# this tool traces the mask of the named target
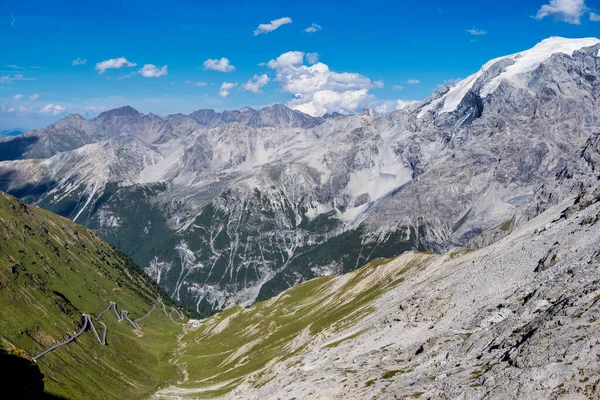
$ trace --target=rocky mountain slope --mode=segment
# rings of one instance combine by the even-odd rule
[[[21,380],[37,378],[36,387],[28,386],[40,392],[45,387],[48,398],[97,399],[120,398],[138,398],[148,395],[164,384],[179,377],[178,370],[167,361],[176,345],[176,334],[181,333],[181,324],[175,324],[161,313],[154,313],[138,323],[141,330],[134,331],[126,321],[118,321],[113,314],[107,314],[100,323],[95,319],[112,302],[127,310],[132,318],[143,317],[159,297],[170,303],[168,296],[126,256],[98,238],[93,232],[68,220],[36,207],[23,204],[13,197],[0,192],[0,352],[3,362],[8,362],[11,354],[20,354],[29,360],[48,348],[66,339],[82,328],[82,317],[88,315],[92,318],[99,334],[105,333],[106,345],[98,344],[90,329],[70,343],[38,359],[34,377],[20,376]],[[2,381],[4,395],[13,390],[22,390],[17,381]],[[21,359],[23,369],[32,363]],[[43,384],[39,375],[40,369],[44,376]]]
[[[408,252],[395,259],[377,259],[351,273],[336,277],[318,277],[245,309],[236,305],[203,321],[191,320],[185,326],[174,324],[161,314],[150,314],[136,335],[127,324],[105,319],[110,331],[108,346],[100,346],[89,333],[38,361],[48,391],[57,398],[137,398],[151,394],[152,399],[369,398],[523,398],[528,399],[597,398],[600,372],[598,337],[600,285],[597,272],[600,264],[600,179],[597,175],[595,184],[541,213],[500,240],[482,249],[456,248],[443,255],[427,252]],[[85,228],[3,194],[0,198],[0,252],[9,260],[0,276],[0,344],[8,349],[16,345],[34,353],[65,337],[63,333],[76,330],[76,316],[89,312],[95,318],[111,299],[130,306],[133,314],[143,316],[159,292],[121,256]],[[600,148],[586,153],[600,161]],[[39,385],[39,371],[30,377]]]
[[[131,134],[150,144],[159,139],[164,141],[170,138],[187,136],[200,126],[215,127],[234,122],[253,127],[271,127],[310,128],[323,123],[324,118],[315,118],[295,110],[290,109],[280,104],[274,104],[257,111],[247,107],[240,111],[235,110],[231,111],[217,112],[213,110],[198,110],[187,116],[180,114],[170,115],[165,118],[161,118],[155,115],[145,115],[128,106],[104,112],[89,121],[77,114],[72,114],[43,129],[36,129],[23,134],[17,131],[3,132],[0,136],[12,136],[0,138],[0,161],[33,158],[48,158],[58,153],[75,149],[85,145],[106,140],[124,133]]]
[[[599,397],[600,371],[600,278],[600,188],[598,182],[575,199],[567,199],[516,229],[506,237],[483,249],[456,248],[446,254],[409,252],[395,259],[379,259],[351,273],[337,277],[321,277],[287,290],[275,297],[247,308],[233,307],[200,323],[191,323],[181,340],[176,363],[189,372],[184,380],[156,392],[153,399],[219,398],[242,399],[367,399],[426,399],[595,399]]]
[[[0,187],[19,197],[80,222],[133,257],[171,295],[202,312],[222,309],[234,303],[245,305],[267,298],[310,278],[346,273],[377,257],[392,257],[408,250],[446,251],[457,245],[478,247],[493,243],[567,196],[576,196],[596,178],[595,151],[600,124],[597,113],[600,90],[600,40],[592,38],[582,39],[549,38],[527,51],[489,61],[473,76],[440,90],[423,102],[383,116],[368,109],[357,115],[315,119],[277,105],[258,111],[249,109],[220,113],[205,111],[162,118],[139,113],[128,107],[107,112],[86,123],[102,132],[104,139],[43,159],[29,159],[31,150],[55,137],[46,134],[14,160],[0,163]],[[87,129],[81,140],[91,137]]]

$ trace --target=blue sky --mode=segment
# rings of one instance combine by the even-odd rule
[[[78,113],[90,117],[103,110],[129,104],[142,111],[161,115],[178,112],[187,113],[201,108],[234,109],[244,106],[259,107],[279,101],[313,114],[335,111],[352,112],[367,106],[384,111],[392,111],[399,101],[424,100],[439,84],[473,74],[489,59],[527,49],[548,36],[583,37],[600,35],[600,3],[590,0],[546,0],[462,1],[456,2],[429,0],[387,1],[229,1],[225,2],[132,0],[126,1],[43,1],[22,0],[3,3],[0,12],[0,129],[41,127],[69,113]],[[121,66],[105,69],[101,66]]]

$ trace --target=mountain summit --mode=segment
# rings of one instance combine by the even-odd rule
[[[476,93],[480,98],[484,99],[491,95],[503,84],[518,88],[527,88],[539,78],[546,64],[556,55],[559,59],[565,56],[572,57],[575,51],[594,46],[600,43],[600,39],[594,38],[570,39],[559,37],[551,37],[539,43],[531,49],[507,56],[494,59],[488,62],[476,73],[461,81],[452,87],[444,94],[421,109],[419,116],[421,117],[427,112],[448,113],[456,111],[460,104],[470,92]],[[593,52],[589,54],[593,56]]]
[[[103,112],[92,120],[103,120],[111,118],[120,117],[137,117],[141,113],[129,105]]]

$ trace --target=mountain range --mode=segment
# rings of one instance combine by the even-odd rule
[[[278,104],[259,110],[226,111],[200,110],[187,116],[179,114],[163,117],[141,114],[129,106],[106,112],[89,121],[73,114],[46,128],[0,140],[0,189],[87,226],[135,260],[174,298],[205,314],[236,304],[247,306],[310,279],[349,272],[378,257],[393,257],[410,250],[445,252],[457,246],[482,247],[497,241],[564,198],[576,197],[596,179],[596,147],[600,123],[597,114],[600,85],[600,40],[552,37],[525,51],[490,61],[475,74],[459,82],[439,89],[429,98],[383,116],[368,108],[356,115],[331,115],[315,118]]]
[[[274,398],[591,399],[600,398],[600,120],[600,40],[551,37],[526,51],[489,61],[474,75],[436,91],[430,98],[383,116],[368,108],[358,114],[311,117],[278,104],[263,109],[220,112],[207,110],[161,117],[125,107],[103,113],[89,120],[73,114],[46,128],[0,140],[0,296],[1,393],[20,398],[9,390],[47,398],[256,399]]]

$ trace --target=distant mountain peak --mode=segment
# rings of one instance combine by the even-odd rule
[[[333,112],[331,113],[327,113],[322,116],[323,119],[337,118],[340,117],[345,116],[345,115],[338,112]]]
[[[109,117],[116,117],[137,116],[141,114],[141,113],[132,107],[128,105],[121,107],[117,108],[107,111],[103,112],[97,116],[94,120],[101,119]]]
[[[86,120],[84,117],[79,114],[78,114],[72,113],[74,114],[70,114],[60,120],[71,121],[75,121]]]
[[[273,103],[268,106],[264,107],[263,110],[268,109],[269,109],[288,110],[293,111],[288,107],[281,103]]]
[[[363,116],[374,117],[380,116],[379,115],[379,113],[372,109],[367,107],[368,108],[364,108],[363,110],[359,115]]]
[[[78,114],[70,114],[62,118],[49,126],[48,128],[63,129],[69,127],[78,127],[82,125],[82,123],[89,123],[85,118]]]
[[[11,136],[16,136],[21,134],[27,131],[27,130],[19,128],[15,128],[11,129],[8,129],[0,131],[0,137]]]

